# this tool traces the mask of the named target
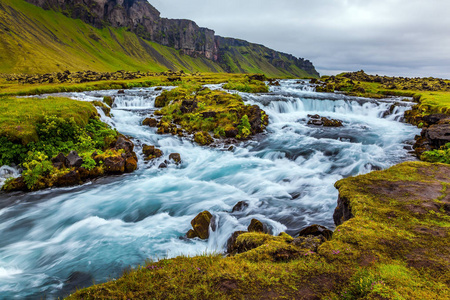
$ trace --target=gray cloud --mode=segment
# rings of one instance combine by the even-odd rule
[[[363,69],[367,72],[398,76],[430,76],[450,78],[450,36],[448,32],[450,25],[450,1],[446,0],[282,0],[275,1],[263,0],[189,0],[149,0],[160,11],[163,17],[192,19],[200,26],[214,29],[218,35],[243,39],[311,60],[321,74],[333,74],[345,71],[352,71]]]

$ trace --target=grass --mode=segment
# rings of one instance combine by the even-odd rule
[[[60,97],[51,97],[43,99],[37,98],[24,98],[2,97],[0,100],[0,136],[4,136],[11,140],[25,145],[31,142],[37,142],[38,138],[36,130],[36,124],[43,121],[45,116],[55,115],[64,119],[74,119],[77,125],[84,127],[92,116],[96,115],[97,111],[91,103],[78,101]]]
[[[0,12],[0,24],[3,24],[0,31],[0,73],[47,73],[67,70],[74,71],[92,70],[97,71],[115,71],[119,70],[163,72],[169,69],[190,72],[209,72],[264,73],[268,76],[277,77],[317,77],[317,73],[311,74],[295,65],[292,57],[278,53],[263,46],[254,44],[247,44],[248,51],[246,55],[241,54],[242,49],[234,51],[232,46],[225,54],[231,60],[214,61],[201,57],[193,57],[183,54],[182,51],[145,40],[125,28],[106,27],[100,30],[78,19],[73,19],[52,10],[45,10],[22,0],[2,0]],[[271,57],[275,54],[279,56],[278,63],[283,65],[278,67],[267,57]]]
[[[80,290],[71,295],[66,299],[189,299],[244,299],[281,298],[291,299],[306,297],[324,299],[447,299],[450,295],[450,247],[450,217],[431,204],[443,205],[441,194],[447,191],[442,187],[450,182],[450,167],[442,164],[435,165],[422,162],[407,162],[386,170],[341,180],[336,185],[342,197],[347,199],[355,217],[337,227],[331,240],[325,242],[315,252],[295,246],[291,237],[284,233],[279,238],[260,233],[243,233],[237,239],[240,249],[248,250],[234,256],[206,255],[194,257],[180,257],[153,262],[148,260],[144,265],[127,272],[119,279]]]

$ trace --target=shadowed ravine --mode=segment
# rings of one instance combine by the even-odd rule
[[[261,105],[271,118],[267,132],[228,151],[229,145],[212,148],[198,146],[184,138],[156,134],[155,129],[140,125],[154,110],[154,99],[159,93],[154,88],[126,90],[124,95],[117,95],[117,91],[103,91],[69,94],[73,99],[90,100],[108,95],[117,96],[112,112],[114,118],[105,120],[120,132],[132,137],[140,156],[142,144],[157,145],[165,154],[160,160],[148,164],[140,157],[138,170],[131,174],[103,179],[75,188],[47,190],[25,194],[0,194],[0,294],[8,298],[46,295],[50,298],[66,294],[79,284],[88,285],[101,282],[119,276],[125,268],[143,263],[148,257],[154,259],[211,252],[223,252],[228,238],[234,231],[246,229],[253,217],[269,225],[274,235],[284,231],[293,235],[306,225],[317,223],[333,228],[332,214],[339,195],[333,184],[339,179],[391,166],[402,161],[415,159],[407,152],[418,128],[399,122],[411,103],[402,102],[390,111],[392,105],[402,99],[376,100],[349,97],[339,94],[316,94],[307,82],[282,81],[282,87],[273,87],[270,94],[259,95],[241,94],[248,103]],[[212,232],[208,241],[188,240],[183,237],[190,228],[190,221],[202,210],[208,210],[215,215],[217,230]],[[308,114],[315,114],[343,121],[344,126],[338,128],[307,125]],[[174,152],[180,153],[183,163],[179,166],[171,165],[166,169],[158,169],[158,165]],[[240,213],[229,213],[238,201],[247,201],[250,206]]]

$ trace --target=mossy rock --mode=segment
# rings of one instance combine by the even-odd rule
[[[208,239],[209,237],[209,227],[213,216],[212,215],[209,211],[204,211],[200,213],[191,221],[191,224],[193,228],[194,233],[190,232],[191,237],[195,232],[195,236],[199,237],[201,239]]]
[[[267,226],[260,221],[256,219],[252,219],[250,225],[249,225],[247,230],[250,232],[256,232],[269,233]]]
[[[212,143],[213,143],[214,140],[213,139],[209,133],[204,131],[199,132],[195,133],[194,137],[194,141],[201,145],[208,145]]]
[[[114,102],[114,98],[110,96],[106,96],[103,98],[103,102],[107,104],[109,107],[113,107],[112,106]]]

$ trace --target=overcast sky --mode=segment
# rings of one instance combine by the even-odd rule
[[[444,0],[221,0],[149,0],[161,13],[161,17],[191,19],[200,26],[215,30],[217,35],[243,39],[311,60],[321,75],[335,74],[344,71],[354,71],[362,69],[369,73],[396,76],[429,76],[450,78],[450,0]]]

